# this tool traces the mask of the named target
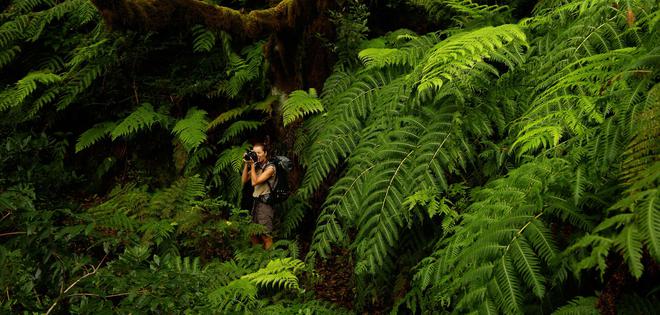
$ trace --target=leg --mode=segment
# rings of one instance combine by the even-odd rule
[[[267,235],[262,235],[263,244],[263,248],[266,250],[268,250],[271,248],[273,241],[271,236]]]

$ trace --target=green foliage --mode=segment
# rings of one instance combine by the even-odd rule
[[[296,273],[300,272],[304,267],[304,263],[298,259],[288,258],[271,260],[266,267],[258,270],[259,271],[242,276],[241,279],[245,279],[258,286],[267,287],[272,287],[288,289],[299,289]]]
[[[126,137],[142,130],[150,128],[155,123],[163,123],[165,116],[154,111],[152,105],[148,103],[145,103],[138,107],[131,113],[118,123],[116,127],[110,132],[111,139],[114,140],[120,137]]]
[[[506,5],[491,5],[476,3],[470,0],[407,0],[412,4],[418,6],[423,7],[432,19],[442,19],[451,16],[456,26],[469,26],[476,25],[496,19],[506,15],[508,8]]]
[[[193,51],[198,52],[208,52],[212,50],[215,44],[216,40],[215,35],[210,31],[201,25],[196,25],[192,27],[193,37],[194,35],[193,44]]]
[[[193,107],[194,108],[189,109],[186,118],[177,121],[172,130],[172,133],[175,134],[189,151],[196,148],[205,141],[207,136],[206,133],[208,122],[206,119],[206,112]]]
[[[302,127],[308,132],[299,139],[306,173],[299,195],[305,199],[322,185],[330,173],[339,176],[330,189],[317,224],[308,258],[328,256],[332,245],[347,246],[354,253],[356,277],[369,284],[357,290],[388,286],[405,266],[393,257],[421,255],[415,262],[411,288],[396,306],[422,313],[440,309],[452,312],[542,313],[554,309],[533,302],[562,296],[555,288],[567,282],[571,271],[574,279],[584,279],[584,270],[599,269],[602,278],[610,267],[611,253],[619,254],[636,280],[645,276],[643,257],[646,250],[657,261],[657,161],[657,113],[657,66],[652,61],[658,49],[647,44],[657,38],[650,17],[658,6],[648,1],[621,4],[616,11],[606,1],[569,1],[557,6],[545,3],[537,5],[534,16],[516,25],[488,26],[493,20],[507,20],[507,8],[474,4],[468,1],[414,1],[437,15],[447,9],[463,13],[455,28],[423,36],[391,34],[380,39],[386,47],[368,48],[358,54],[365,66],[352,70],[338,69],[327,81],[320,99],[327,113],[309,118]],[[451,185],[467,179],[470,200],[457,201],[448,193]],[[401,248],[402,239],[418,234],[430,244],[422,250]],[[568,225],[573,231],[568,237],[558,232],[556,226]],[[584,306],[581,299],[562,310],[568,312]]]
[[[15,88],[3,91],[2,95],[0,95],[2,101],[0,101],[0,112],[20,105],[38,88],[37,82],[45,86],[60,82],[62,78],[55,74],[41,71],[43,72],[32,72],[17,82]]]
[[[217,87],[217,92],[230,98],[237,98],[248,83],[256,81],[256,84],[259,84],[259,80],[263,78],[264,64],[264,60],[262,50],[263,42],[258,42],[243,49],[241,53],[244,57],[232,52],[228,57],[228,66],[230,70],[228,72],[229,79],[219,83]]]
[[[105,137],[110,135],[116,127],[116,123],[112,122],[106,122],[98,124],[81,134],[78,139],[76,143],[76,152],[79,152],[87,148],[96,143]]]
[[[597,300],[595,297],[577,297],[571,301],[566,305],[559,308],[551,314],[556,315],[567,315],[590,314],[594,315],[599,314],[598,310],[595,307]]]
[[[284,99],[267,80],[268,62],[279,62],[278,37],[267,42],[232,41],[230,34],[200,24],[182,32],[171,29],[156,33],[108,32],[90,0],[12,0],[0,14],[0,212],[1,312],[220,314],[331,314],[356,312],[588,314],[597,312],[652,313],[658,306],[653,267],[660,259],[660,146],[657,30],[660,13],[656,1],[541,1],[519,22],[511,17],[528,13],[519,0],[506,5],[460,0],[359,2],[339,1],[329,17],[337,27],[336,43],[323,46],[338,54],[338,63],[318,94],[314,89],[296,90]],[[304,167],[299,189],[277,212],[279,223],[271,250],[249,245],[250,237],[265,232],[242,206],[241,158],[250,140],[283,125],[292,133],[275,142]],[[337,251],[349,253],[341,259],[353,273],[343,289],[354,294],[351,311],[316,299],[316,290],[327,290],[312,269],[317,259],[331,258],[320,267],[324,277],[336,269]],[[368,24],[382,34],[399,20],[386,18],[406,3],[427,12],[429,20],[419,23],[419,29],[433,29],[428,35],[400,29],[367,41]],[[249,9],[247,1],[231,1],[231,6]],[[305,223],[317,222],[311,240]],[[298,63],[297,75],[313,69]],[[274,104],[282,98],[281,117]],[[216,6],[229,2],[206,1]],[[305,51],[307,42],[295,49]]]
[[[282,114],[285,127],[298,119],[310,114],[315,113],[322,112],[324,109],[322,104],[318,97],[315,89],[311,88],[308,93],[304,91],[293,91],[282,106]]]

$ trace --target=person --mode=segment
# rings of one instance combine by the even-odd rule
[[[243,158],[244,164],[242,175],[242,183],[244,184],[249,181],[254,188],[253,197],[252,222],[263,225],[265,228],[265,234],[251,236],[252,245],[256,245],[262,240],[264,249],[268,250],[272,245],[272,237],[274,209],[267,201],[271,192],[271,187],[275,187],[276,173],[276,168],[274,164],[269,161],[269,154],[264,144],[260,143],[253,144],[253,150],[256,154],[257,158],[256,162],[248,158],[246,153]]]

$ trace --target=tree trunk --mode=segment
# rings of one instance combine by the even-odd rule
[[[323,82],[330,72],[334,59],[330,51],[323,46],[317,35],[330,39],[334,38],[334,29],[327,16],[327,11],[337,6],[334,0],[283,0],[273,7],[267,9],[244,11],[193,0],[93,0],[94,5],[99,9],[105,22],[114,30],[129,29],[139,31],[177,31],[183,29],[189,29],[194,25],[201,24],[212,30],[221,30],[231,34],[233,38],[243,41],[268,38],[264,53],[271,66],[271,81],[278,90],[287,93],[296,89],[311,87],[320,88]]]

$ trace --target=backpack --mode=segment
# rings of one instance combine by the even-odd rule
[[[274,187],[271,187],[270,182],[266,181],[267,182],[271,192],[271,196],[270,201],[271,204],[280,203],[284,201],[288,198],[290,192],[288,182],[288,173],[292,170],[293,166],[291,160],[284,156],[275,156],[268,162],[275,165],[276,169],[276,178]]]

